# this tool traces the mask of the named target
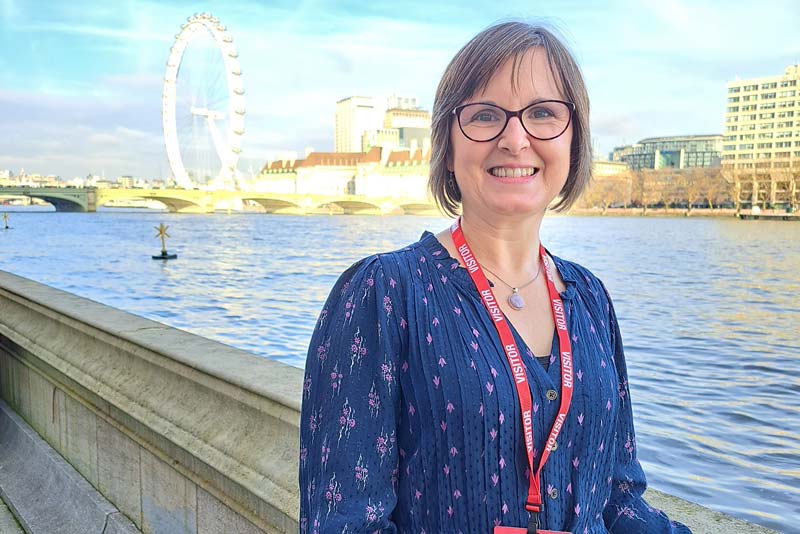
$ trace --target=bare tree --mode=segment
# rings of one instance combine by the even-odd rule
[[[595,179],[584,194],[583,199],[584,205],[591,208],[596,207],[601,207],[603,216],[607,213],[608,208],[615,204],[621,204],[626,203],[627,183],[626,175],[613,175],[611,176],[602,176]]]
[[[646,215],[647,213],[649,201],[649,188],[651,180],[646,172],[640,169],[632,172],[632,203],[641,207],[642,209],[642,215]]]
[[[690,216],[692,212],[694,204],[703,198],[703,188],[706,175],[703,168],[694,167],[683,173],[683,195],[687,204],[686,211],[686,215]]]

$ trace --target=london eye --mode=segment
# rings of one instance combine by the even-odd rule
[[[162,101],[162,117],[167,156],[176,184],[182,188],[233,189],[238,185],[237,169],[244,132],[244,92],[237,52],[230,34],[217,18],[207,13],[198,13],[188,18],[177,35],[167,62]]]

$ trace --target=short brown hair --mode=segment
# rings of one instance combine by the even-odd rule
[[[436,92],[432,115],[431,154],[429,188],[440,209],[450,216],[458,216],[461,194],[448,169],[448,159],[452,150],[450,138],[452,110],[480,91],[484,90],[495,73],[510,58],[515,59],[511,77],[517,81],[519,60],[530,48],[541,47],[545,51],[551,71],[565,99],[575,103],[569,172],[566,182],[553,209],[559,211],[566,210],[576,201],[591,179],[591,141],[589,129],[589,100],[581,72],[571,53],[553,32],[544,26],[518,21],[512,21],[492,25],[475,36],[455,55],[445,70]]]

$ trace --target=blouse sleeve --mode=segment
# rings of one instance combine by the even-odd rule
[[[300,427],[300,533],[318,533],[397,532],[390,517],[396,503],[396,488],[399,471],[395,429],[399,416],[399,388],[396,364],[400,350],[400,335],[392,296],[395,280],[385,277],[379,257],[372,257],[355,264],[340,277],[320,314],[307,354]]]
[[[664,512],[648,505],[642,496],[647,486],[645,475],[636,454],[634,426],[627,372],[621,335],[613,306],[607,292],[603,286],[607,300],[614,361],[618,377],[618,386],[620,403],[617,422],[616,444],[611,494],[603,515],[607,529],[613,534],[691,534],[691,530],[683,524],[669,519]]]

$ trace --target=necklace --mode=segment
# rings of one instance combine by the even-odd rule
[[[533,278],[524,284],[516,287],[506,282],[495,273],[485,266],[482,267],[488,271],[504,284],[509,287],[512,291],[511,295],[508,296],[507,301],[510,306],[515,310],[520,310],[524,308],[525,302],[522,296],[519,292],[519,290],[524,288],[536,281],[541,272],[542,262],[539,262],[537,271]]]

